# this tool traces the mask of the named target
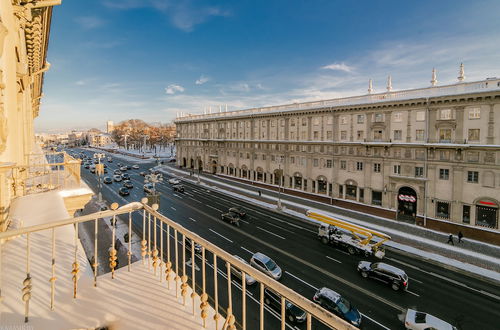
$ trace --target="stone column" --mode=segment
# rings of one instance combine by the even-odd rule
[[[494,104],[490,104],[489,106],[488,121],[488,125],[487,138],[486,140],[487,144],[494,144],[494,127],[495,123],[494,118]],[[471,216],[472,218],[472,208],[474,207],[471,207]],[[472,219],[471,218],[471,223],[472,223]]]
[[[455,107],[455,118],[456,124],[455,135],[455,139],[457,143],[463,143],[465,138],[464,139],[464,134],[463,130],[464,130],[463,126],[464,122],[464,108],[465,107],[461,106],[459,107]]]
[[[460,201],[462,201],[464,180],[464,166],[454,166],[452,169],[452,198],[451,205],[450,220],[454,222],[460,222],[461,214]]]

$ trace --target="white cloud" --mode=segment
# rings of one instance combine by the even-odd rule
[[[210,79],[210,78],[203,75],[202,74],[198,80],[196,80],[195,84],[197,85],[201,85],[209,81]]]
[[[185,88],[180,85],[176,84],[172,84],[165,88],[166,95],[167,94],[172,95],[176,93],[177,92],[184,92]]]
[[[103,25],[104,25],[105,21],[95,16],[81,16],[83,17],[79,17],[75,18],[76,23],[77,23],[83,28],[88,30],[97,28]]]
[[[327,65],[322,67],[322,69],[327,69],[331,70],[342,71],[350,73],[353,72],[354,68],[354,67],[349,66],[342,62],[343,63],[335,63]]]
[[[87,83],[83,80],[78,80],[80,81],[76,81],[75,84],[79,86],[82,86],[86,84]]]

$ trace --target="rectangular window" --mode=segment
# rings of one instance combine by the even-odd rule
[[[295,163],[295,157],[291,156],[293,157],[290,157],[290,163],[293,164]]]
[[[449,180],[449,169],[439,169],[439,178],[442,180]]]
[[[478,177],[479,173],[476,171],[468,171],[467,180],[467,182],[472,183],[478,183]]]
[[[364,131],[357,131],[357,140],[361,140],[364,139]]]
[[[266,155],[264,154],[262,154],[262,160],[266,160]]]
[[[374,163],[373,166],[374,164],[373,171],[376,173],[380,173],[381,171],[381,164],[379,163]]]
[[[347,138],[347,131],[341,131],[340,138],[342,140],[346,140]]]
[[[416,121],[425,121],[426,115],[425,111],[420,111],[416,112]]]
[[[451,129],[440,129],[439,132],[439,141],[442,142],[451,142]]]
[[[450,204],[446,202],[439,202],[439,200],[436,204],[436,216],[440,218],[447,219],[449,219],[450,215]]]
[[[313,136],[315,140],[319,139],[319,132],[318,131],[314,131],[313,134]]]
[[[357,161],[356,166],[357,171],[363,171],[363,162],[358,162]]]
[[[479,141],[480,139],[480,129],[469,129],[468,132],[468,141]]]
[[[480,119],[480,108],[473,108],[469,110],[468,114],[468,118],[471,119]]]
[[[402,138],[402,131],[400,130],[394,130],[393,132],[394,136],[394,140],[396,141],[400,141]]]
[[[340,124],[344,125],[347,124],[348,120],[347,116],[341,116],[340,119]]]
[[[307,118],[302,118],[302,126],[307,126]]]
[[[275,159],[275,155],[272,155],[271,157],[271,161],[274,162],[276,158]]]
[[[424,168],[422,167],[415,167],[415,177],[423,177],[424,175]]]
[[[357,123],[359,124],[363,124],[364,122],[364,115],[357,115]]]
[[[314,167],[318,167],[319,162],[318,159],[313,159],[313,165]]]
[[[416,150],[415,153],[415,158],[419,160],[424,160],[425,158],[425,150]]]
[[[402,122],[403,117],[401,112],[395,112],[397,113],[393,113],[393,121],[396,122]]]
[[[378,113],[374,115],[374,122],[383,122],[384,118],[383,114],[379,113]]]
[[[382,192],[380,191],[372,191],[372,204],[375,205],[381,206],[382,204]]]
[[[419,129],[417,130],[416,131],[416,141],[424,141],[425,139],[425,130]]]
[[[381,130],[375,130],[373,133],[373,137],[375,141],[381,141],[383,138],[383,131]]]
[[[465,223],[469,224],[470,222],[470,213],[471,209],[470,205],[463,205],[463,223]]]
[[[448,120],[452,119],[452,113],[451,109],[441,109],[439,113],[439,119],[444,120]]]
[[[333,136],[332,133],[332,131],[327,131],[327,139],[331,140]]]
[[[328,168],[332,168],[333,166],[333,160],[327,160],[326,163],[326,167]]]
[[[394,164],[393,169],[394,174],[396,174],[400,175],[401,173],[401,165],[395,165]]]
[[[346,162],[345,160],[341,160],[340,163],[340,168],[343,170],[347,169],[346,168]]]
[[[296,120],[292,119],[290,120],[290,124],[292,127],[295,126],[295,121]]]

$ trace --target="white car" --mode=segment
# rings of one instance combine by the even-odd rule
[[[136,164],[131,167],[134,169],[139,169],[139,165]]]
[[[121,182],[122,180],[122,176],[120,175],[114,175],[113,178],[115,182]]]
[[[282,271],[280,267],[270,258],[262,253],[258,252],[251,257],[250,261],[250,265],[276,280],[280,279],[282,275]]]
[[[172,178],[167,181],[171,184],[180,184],[180,180],[177,178]]]
[[[123,166],[119,168],[121,171],[127,171],[127,167],[125,166]]]
[[[231,266],[231,273],[240,279],[242,278],[242,274],[240,270],[237,268],[233,266]],[[248,274],[246,274],[245,279],[246,279],[246,283],[247,285],[251,285],[255,283],[256,282],[254,278]],[[236,255],[233,255],[233,257],[237,259],[243,263],[248,264],[248,262],[242,258]]]
[[[405,321],[405,325],[406,329],[417,330],[431,329],[442,330],[457,330],[457,328],[446,322],[438,318],[426,313],[417,311],[412,309],[408,309],[406,314]]]

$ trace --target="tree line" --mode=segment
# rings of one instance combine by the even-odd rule
[[[113,140],[120,146],[125,147],[125,137],[126,139],[126,145],[127,149],[141,149],[144,145],[144,136],[146,136],[146,148],[151,150],[160,147],[166,148],[172,145],[174,141],[176,129],[174,124],[161,124],[155,125],[149,124],[139,119],[129,119],[116,124],[111,134]]]

